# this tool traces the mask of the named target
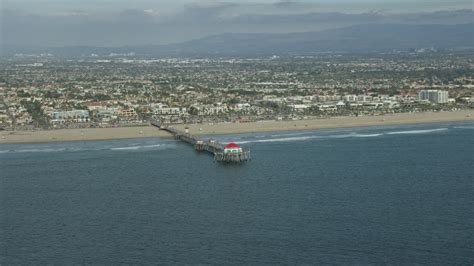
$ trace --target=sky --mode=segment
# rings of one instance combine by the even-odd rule
[[[208,0],[204,1],[184,0],[0,0],[0,45],[59,46],[87,45],[92,46],[117,46],[176,43],[222,33],[259,32],[266,33],[279,33],[313,31],[343,27],[357,24],[380,23],[440,24],[451,24],[470,23],[474,21],[473,9],[474,1],[470,0],[295,0],[232,0],[226,1]]]

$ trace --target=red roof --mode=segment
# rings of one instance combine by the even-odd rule
[[[237,144],[232,142],[233,143],[229,143],[229,144],[224,147],[226,148],[239,148],[241,147]]]

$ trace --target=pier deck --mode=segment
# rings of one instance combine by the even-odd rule
[[[215,140],[211,139],[206,140],[199,137],[191,134],[188,132],[181,131],[177,129],[172,126],[165,125],[158,121],[155,121],[150,124],[160,129],[168,132],[173,135],[175,139],[180,140],[189,144],[193,145],[194,149],[200,151],[204,151],[209,153],[214,156],[214,160],[220,162],[238,162],[236,163],[244,162],[250,160],[250,150],[242,150],[242,152],[237,152],[229,153],[224,151],[225,145]]]

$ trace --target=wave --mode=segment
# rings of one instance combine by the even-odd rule
[[[360,134],[354,135],[354,137],[363,138],[377,137],[385,135],[384,133],[376,133],[372,134]]]
[[[299,132],[301,133],[296,133],[280,134],[273,134],[269,136],[271,137],[275,137],[290,136],[299,136],[304,135],[309,133],[307,132]]]
[[[305,141],[317,139],[333,139],[356,138],[375,138],[387,135],[427,134],[432,133],[441,132],[449,130],[448,128],[436,128],[434,129],[426,129],[384,132],[359,132],[335,131],[343,134],[334,134],[326,135],[322,134],[314,135],[309,135],[308,132],[302,132],[283,134],[279,133],[267,135],[246,136],[239,139],[242,141],[236,141],[241,144],[256,143],[289,142],[298,141]],[[20,147],[8,148],[4,150],[0,150],[0,154],[17,153],[42,153],[65,152],[99,151],[109,150],[112,151],[127,151],[150,150],[155,150],[168,149],[176,146],[175,144],[170,142],[166,143],[154,144],[149,142],[145,143],[134,142],[129,144],[128,146],[118,146],[121,144],[92,146],[90,145],[83,147],[74,146],[54,148],[50,147],[17,149]],[[453,128],[470,129],[474,129],[474,126],[457,126]],[[228,138],[221,138],[221,141],[226,142]]]
[[[130,146],[118,147],[110,148],[110,150],[117,151],[125,151],[136,150],[151,149],[155,149],[157,148],[164,149],[172,147],[172,145],[160,144],[156,144],[152,145],[148,145]]]
[[[261,143],[282,142],[303,141],[307,140],[316,139],[332,139],[353,138],[365,138],[382,136],[383,134],[384,133],[370,134],[363,134],[351,133],[349,134],[327,135],[316,135],[306,136],[296,137],[278,138],[262,139],[256,140],[252,140],[239,142],[240,144],[253,143]]]
[[[11,150],[11,152],[22,153],[44,153],[59,152],[66,151],[66,148],[59,148],[55,149],[51,148],[46,148],[44,149],[27,149],[15,150]]]
[[[388,132],[384,134],[391,135],[408,134],[423,134],[436,132],[445,131],[449,129],[447,128],[438,128],[436,129],[418,130],[399,131],[389,132]]]
[[[474,126],[455,126],[457,127],[453,127],[456,129],[474,129]]]
[[[421,134],[426,134],[445,131],[449,128],[438,128],[436,129],[417,130],[395,131],[389,132],[367,133],[363,133],[351,132],[347,134],[320,135],[311,135],[307,136],[293,137],[295,135],[286,135],[291,137],[278,138],[256,139],[248,140],[248,139],[239,142],[240,144],[255,143],[260,143],[283,142],[302,141],[314,139],[333,139],[356,138],[373,138],[380,137],[386,135],[398,135]]]
[[[110,148],[110,150],[134,150],[140,149],[140,146],[132,146],[130,147],[124,147]]]
[[[284,133],[286,132],[280,133],[269,134],[261,135],[263,134],[257,135],[252,135],[240,137],[241,140],[251,142],[255,142],[254,139],[260,139],[265,138],[263,139],[273,138],[284,137],[286,138],[296,136],[302,136],[311,134],[311,132],[305,131],[301,132],[290,132]],[[344,129],[330,130],[324,129],[324,133],[333,133],[338,132],[342,133],[348,131],[348,129]],[[235,138],[230,139],[228,138],[221,138],[219,139],[225,142],[226,141],[231,141],[237,139]],[[341,135],[333,135],[336,136],[343,136]],[[319,136],[323,137],[323,134]]]
[[[70,153],[74,152],[95,151],[103,151],[110,150],[114,151],[127,150],[140,150],[163,149],[170,148],[174,145],[170,144],[152,144],[147,145],[123,146],[116,147],[108,145],[96,147],[89,146],[83,147],[65,147],[53,148],[49,147],[39,148],[25,148],[23,149],[13,148],[2,150],[0,150],[0,154],[19,153],[44,153],[65,152]]]
[[[330,135],[324,136],[322,137],[329,138],[341,139],[346,138],[357,137],[358,135],[359,134],[353,132],[348,134],[344,134]]]
[[[39,148],[37,149],[18,149],[2,150],[1,149],[0,154],[13,153],[46,153],[65,152],[74,152],[79,151],[92,150],[92,149],[74,148]],[[96,149],[94,149],[94,150],[98,150]]]
[[[311,139],[319,138],[322,136],[306,136],[302,137],[292,137],[282,138],[264,139],[248,141],[243,141],[238,143],[244,144],[247,143],[259,143],[278,142],[284,142],[297,141],[301,141]]]

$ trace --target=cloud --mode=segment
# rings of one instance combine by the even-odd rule
[[[453,11],[448,10],[432,12],[417,12],[407,13],[383,12],[366,10],[362,12],[349,12],[333,11],[324,6],[307,2],[293,1],[283,1],[268,4],[225,2],[212,1],[188,4],[180,11],[171,15],[157,8],[128,9],[98,13],[91,10],[81,10],[77,9],[40,15],[31,14],[20,10],[4,10],[0,12],[1,28],[0,43],[45,46],[82,45],[115,46],[145,44],[158,44],[180,42],[220,33],[231,33],[260,32],[277,33],[311,31],[361,24],[376,23],[447,24],[466,23],[474,21],[474,14],[472,9],[468,9]]]
[[[282,1],[276,2],[272,5],[277,8],[282,8],[286,9],[291,8],[310,7],[311,7],[317,4],[312,3],[308,3],[295,1],[288,0],[284,0]]]
[[[144,10],[131,9],[127,9],[119,13],[119,15],[114,19],[117,21],[125,22],[130,23],[152,23],[154,19],[154,15],[152,12],[148,12]]]
[[[242,5],[234,3],[228,2],[203,2],[197,3],[187,4],[181,14],[177,15],[177,20],[181,20],[186,21],[191,20],[195,20],[203,22],[214,21],[223,18],[227,17],[229,13],[232,13]]]

